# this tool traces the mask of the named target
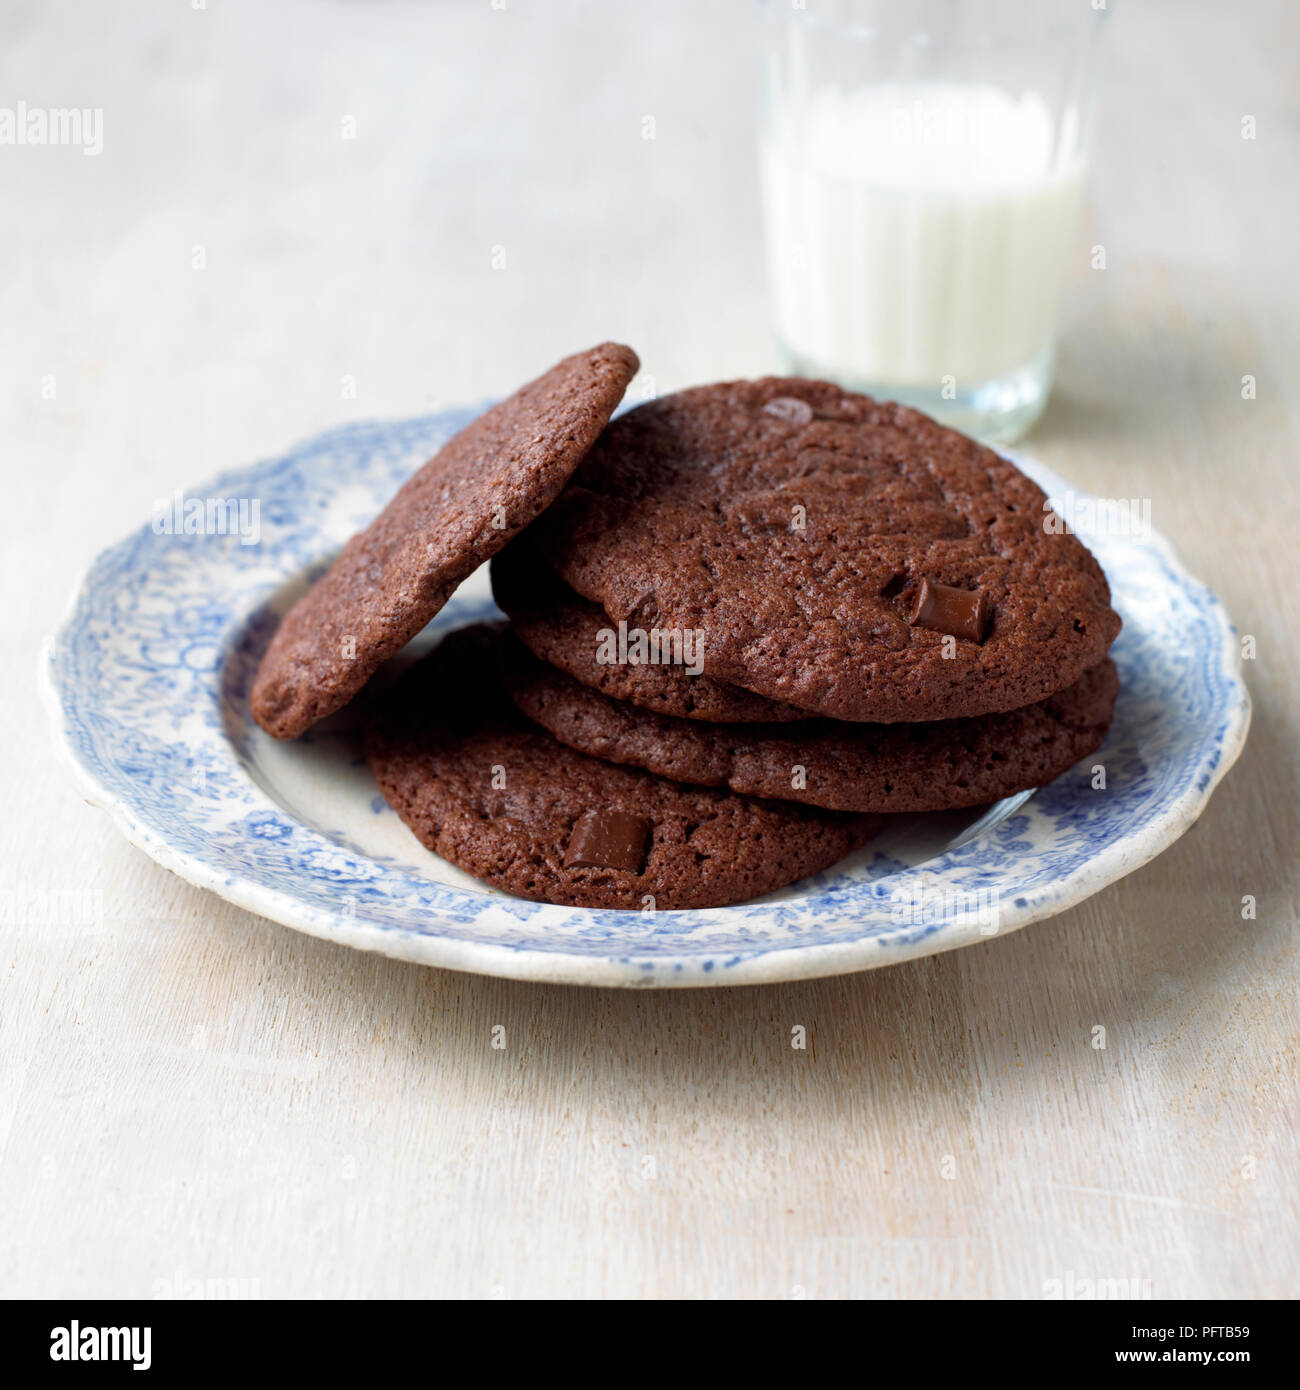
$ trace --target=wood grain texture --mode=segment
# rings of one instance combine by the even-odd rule
[[[1042,1296],[1052,1280],[1119,1280],[1158,1296],[1282,1296],[1300,1292],[1297,844],[1299,586],[1294,583],[1300,387],[1294,229],[1300,222],[1296,12],[1280,4],[1117,6],[1085,245],[1105,244],[1108,269],[1078,273],[1052,406],[1027,446],[1084,489],[1152,499],[1154,521],[1256,639],[1254,727],[1245,753],[1196,827],[1160,859],[1053,922],[953,954],[856,977],[727,992],[648,994],[544,988],[426,970],[316,942],[232,908],[160,870],[79,800],[51,753],[30,675],[37,646],[92,553],[146,516],[154,499],[344,419],[398,415],[504,392],[574,347],[611,337],[635,344],[659,390],[777,365],[761,288],[745,3],[643,7],[331,6],[40,6],[0,15],[0,86],[34,104],[103,104],[105,150],[0,150],[17,216],[0,223],[0,312],[0,428],[10,509],[4,553],[4,797],[0,824],[0,1294],[91,1295],[850,1296]],[[33,893],[91,893],[48,913]],[[451,78],[427,80],[432,51]]]

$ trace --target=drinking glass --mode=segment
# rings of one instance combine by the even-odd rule
[[[987,440],[1017,439],[1041,413],[1049,394],[1062,291],[1077,257],[1075,229],[1091,144],[1099,38],[1107,12],[1101,0],[764,0],[762,103],[759,140],[769,284],[779,338],[790,370],[910,404]]]

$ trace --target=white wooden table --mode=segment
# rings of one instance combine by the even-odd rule
[[[1245,754],[1197,826],[1161,859],[1048,925],[935,959],[851,978],[730,992],[640,994],[534,987],[407,966],[315,941],[237,910],[158,869],[76,796],[52,754],[31,677],[37,648],[92,554],[146,517],[154,499],[348,418],[396,416],[503,392],[572,349],[612,336],[635,344],[659,390],[777,366],[761,283],[747,2],[338,4],[75,4],[0,9],[0,102],[101,107],[104,149],[0,147],[7,214],[0,222],[0,420],[5,488],[0,944],[0,1292],[7,1295],[1000,1296],[1036,1298],[1107,1279],[1156,1296],[1289,1295],[1300,1290],[1297,1190],[1297,504],[1300,380],[1297,14],[1279,3],[1117,5],[1086,245],[1106,245],[1107,270],[1079,272],[1052,408],[1027,446],[1086,489],[1153,499],[1154,520],[1257,640],[1254,729]],[[42,921],[51,893],[102,891],[102,919]],[[809,1051],[789,1048],[792,1025],[809,1029]]]

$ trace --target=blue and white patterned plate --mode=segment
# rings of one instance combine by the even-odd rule
[[[539,905],[494,892],[423,849],[383,803],[359,755],[348,710],[287,746],[267,738],[249,719],[250,679],[276,619],[354,531],[370,519],[415,467],[477,412],[463,409],[405,422],[348,426],[315,439],[280,459],[231,472],[158,508],[153,521],[97,558],[42,658],[42,679],[56,735],[86,796],[107,809],[129,840],[175,873],[252,911],[317,936],[431,965],[534,980],[625,986],[690,986],[767,982],[857,971],[962,946],[1058,913],[1150,860],[1189,828],[1242,748],[1251,715],[1236,634],[1217,599],[1183,570],[1164,539],[1079,526],[1092,502],[1030,458],[1015,460],[1053,496],[1061,499],[1108,574],[1125,627],[1114,649],[1122,681],[1114,728],[1100,752],[1045,789],[1006,800],[983,813],[897,817],[885,835],[828,872],[754,903],[728,908],[648,914]],[[457,594],[421,640],[495,611],[481,571]],[[200,534],[186,531],[202,511]]]

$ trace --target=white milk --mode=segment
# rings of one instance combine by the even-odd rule
[[[1072,113],[1057,132],[1046,104],[1033,92],[1016,100],[991,85],[904,83],[811,93],[794,112],[775,112],[762,151],[770,272],[779,332],[800,367],[861,384],[937,387],[949,376],[961,392],[1031,363],[1051,347],[1084,170]]]

